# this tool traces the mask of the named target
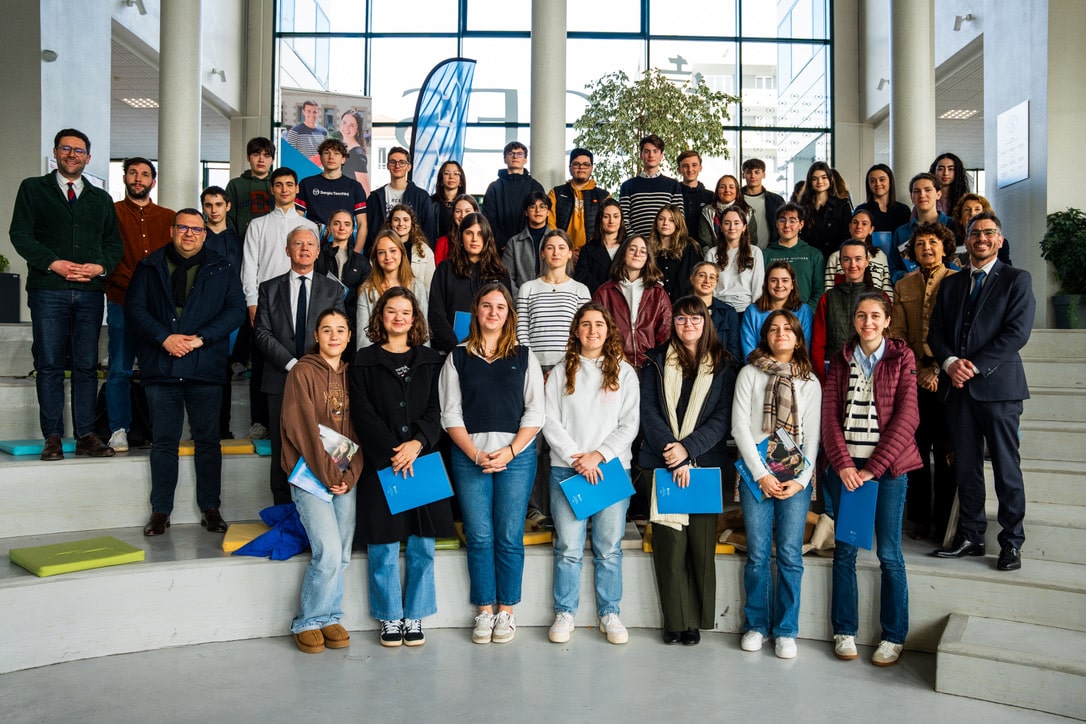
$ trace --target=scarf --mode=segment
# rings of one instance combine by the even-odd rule
[[[794,377],[794,366],[790,363],[786,364],[778,362],[771,357],[760,355],[750,363],[769,376],[764,396],[762,427],[762,432],[770,434],[782,426],[794,439],[800,433],[794,405],[795,396]]]
[[[692,387],[688,404],[681,424],[677,417],[676,410],[681,394],[683,378],[677,355],[672,345],[668,347],[663,372],[664,403],[671,432],[680,441],[693,432],[714,379],[712,366],[707,360],[700,364]],[[689,523],[688,514],[660,514],[657,509],[656,486],[653,482],[650,504],[650,519],[653,524],[659,524],[678,530]]]
[[[204,248],[192,256],[187,258],[178,253],[174,246],[171,244],[166,247],[166,257],[173,270],[171,274],[171,280],[174,306],[180,309],[184,307],[189,292],[188,281],[188,275],[190,270],[202,264],[206,257],[206,252]]]

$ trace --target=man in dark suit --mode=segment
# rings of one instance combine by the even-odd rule
[[[990,449],[998,504],[1000,554],[996,565],[999,570],[1019,570],[1025,507],[1024,485],[1020,465],[1018,430],[1024,400],[1030,397],[1019,352],[1030,337],[1036,307],[1029,272],[1002,263],[996,258],[1003,242],[1000,220],[992,212],[984,212],[972,218],[966,240],[970,261],[968,272],[946,277],[940,287],[929,327],[928,342],[943,371],[939,385],[946,393],[948,421],[952,432],[960,509],[959,530],[950,547],[933,551],[934,556],[946,558],[983,555],[985,526],[984,440]]]
[[[281,465],[280,415],[287,373],[314,343],[314,332],[318,315],[330,306],[344,312],[344,288],[339,282],[325,275],[314,273],[314,264],[319,254],[319,241],[310,228],[300,227],[290,232],[287,238],[286,252],[292,262],[290,272],[260,283],[255,321],[255,341],[265,357],[261,391],[269,396],[269,436],[272,448],[270,482],[274,505],[292,502],[286,472]]]

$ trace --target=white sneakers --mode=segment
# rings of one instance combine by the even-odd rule
[[[601,632],[606,634],[608,642],[612,644],[625,644],[628,640],[628,632],[616,613],[609,613],[600,618],[599,628]]]
[[[118,429],[112,433],[107,446],[118,452],[125,452],[129,450],[129,444],[126,430],[122,429]]]
[[[890,666],[896,664],[902,652],[903,646],[900,644],[895,644],[885,640],[882,640],[873,655],[871,660],[874,665],[879,666]]]
[[[765,639],[764,635],[759,632],[754,630],[750,630],[745,633],[741,640],[741,650],[749,652],[755,652],[761,650]]]
[[[555,619],[548,631],[548,637],[551,642],[556,643],[565,643],[569,641],[575,628],[574,618],[573,615],[567,612],[560,612],[555,615]]]
[[[495,643],[506,643],[512,641],[515,635],[516,627],[515,617],[511,612],[505,611],[500,611],[495,618],[493,627],[491,640]]]
[[[791,659],[796,657],[797,653],[797,646],[794,638],[780,637],[775,638],[775,654],[778,658],[785,659]]]
[[[835,635],[834,640],[835,644],[834,651],[836,658],[843,660],[852,660],[856,659],[858,655],[854,636],[848,635]]]

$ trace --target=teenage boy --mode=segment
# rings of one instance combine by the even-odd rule
[[[764,219],[765,223],[755,224],[755,238],[751,240],[764,250],[779,237],[775,221],[777,212],[784,203],[783,197],[767,190],[763,185],[767,167],[762,159],[752,158],[745,161],[742,166],[742,173],[745,183],[742,190],[744,199],[752,208],[756,219]]]
[[[419,225],[432,249],[437,239],[437,222],[435,206],[429,194],[407,178],[412,167],[409,151],[396,145],[388,151],[386,163],[390,176],[390,183],[372,191],[366,201],[366,211],[368,222],[368,235],[362,235],[357,238],[365,239],[367,249],[383,226],[392,208],[401,203],[410,206],[418,219]]]
[[[204,247],[227,260],[232,271],[240,278],[242,259],[242,240],[226,222],[230,207],[225,190],[217,186],[210,186],[201,193],[201,206],[206,222],[206,231]],[[231,385],[227,381],[223,387],[220,411],[220,439],[229,439],[233,437],[230,428]],[[236,354],[241,335],[247,331],[248,325],[242,324],[238,330],[230,352],[229,365],[232,371],[243,378],[246,368],[245,364]],[[247,362],[248,351],[246,348],[245,357]]]
[[[663,158],[664,142],[659,136],[653,134],[640,139],[639,152],[642,169],[639,175],[626,180],[620,187],[619,198],[623,217],[630,235],[638,235],[649,238],[657,214],[663,206],[671,204],[684,206],[682,186],[678,181],[663,174],[660,167]]]
[[[358,238],[365,238],[367,231],[366,200],[365,190],[359,182],[342,174],[342,169],[347,157],[346,145],[338,139],[327,139],[321,143],[318,150],[322,166],[322,173],[303,179],[300,184],[296,204],[309,220],[323,227],[334,212],[346,209],[354,214]]]
[[[525,198],[532,192],[546,193],[540,183],[530,176],[526,168],[528,149],[525,145],[517,141],[512,141],[505,146],[503,154],[507,169],[499,171],[498,178],[489,185],[486,191],[481,211],[490,223],[493,231],[499,254],[503,252],[507,241],[521,230],[523,222],[523,207]]]
[[[509,239],[502,256],[502,261],[510,277],[514,299],[519,287],[525,283],[540,276],[540,247],[543,236],[549,229],[548,220],[551,209],[551,203],[549,197],[539,192],[532,192],[524,199],[523,214],[527,224],[521,231]]]
[[[564,184],[554,187],[548,194],[551,210],[548,216],[549,227],[565,230],[570,237],[575,254],[595,232],[598,214],[602,204],[610,195],[608,191],[599,187],[591,177],[594,163],[594,156],[589,150],[582,148],[575,148],[570,154],[569,160],[570,180]]]
[[[894,231],[888,260],[892,282],[896,284],[906,272],[916,268],[915,263],[910,262],[911,266],[906,264],[903,256],[911,240],[916,227],[923,223],[927,224],[938,223],[954,231],[956,227],[950,218],[938,210],[937,205],[941,195],[936,177],[929,173],[920,173],[911,178],[909,188],[914,210],[911,219]]]
[[[773,261],[782,260],[787,262],[795,269],[797,292],[801,301],[807,304],[814,310],[824,291],[824,258],[821,252],[799,238],[804,225],[802,207],[790,203],[779,207],[776,218],[776,226],[779,237],[778,241],[769,244],[764,253],[764,259],[767,269]]]
[[[239,176],[229,181],[226,188],[226,200],[230,207],[227,216],[227,222],[234,230],[240,238],[244,238],[251,220],[269,213],[273,207],[269,175],[275,155],[274,143],[266,137],[256,137],[248,141],[246,151],[250,168]]]
[[[707,189],[699,179],[702,168],[702,160],[700,154],[694,150],[686,150],[679,154],[677,161],[677,166],[682,179],[681,185],[683,198],[684,214],[688,232],[693,236],[700,227],[704,207],[713,203],[714,191]]]

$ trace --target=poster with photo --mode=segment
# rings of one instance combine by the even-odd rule
[[[371,100],[365,97],[292,88],[281,88],[281,108],[282,128],[280,148],[281,164],[293,169],[301,179],[321,172],[321,166],[317,148],[327,137],[342,140],[349,151],[342,172],[358,181],[369,192],[369,164],[372,135],[372,121]]]

